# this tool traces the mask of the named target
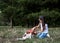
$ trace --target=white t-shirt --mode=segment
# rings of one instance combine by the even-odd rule
[[[49,25],[45,24],[45,31],[44,29],[43,33],[48,33],[48,26]],[[42,23],[40,23],[40,28],[43,29]]]

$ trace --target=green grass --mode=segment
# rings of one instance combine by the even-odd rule
[[[14,40],[18,37],[21,37],[28,28],[23,28],[19,26],[17,26],[12,29],[9,28],[9,26],[0,26],[0,43],[60,43],[60,28],[56,27],[57,28],[49,28],[49,33],[53,39],[53,42],[50,38],[40,39],[36,38],[28,39],[24,41],[18,41]]]

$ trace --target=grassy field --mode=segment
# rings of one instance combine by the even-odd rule
[[[17,26],[12,29],[9,28],[9,26],[0,26],[0,43],[60,43],[60,28],[59,27],[57,28],[58,27],[54,28],[49,28],[49,33],[53,39],[53,42],[50,38],[40,39],[36,38],[28,39],[24,41],[18,41],[14,40],[18,37],[21,37],[28,28],[23,28],[19,26]]]

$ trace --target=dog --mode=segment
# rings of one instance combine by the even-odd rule
[[[33,28],[28,30],[27,30],[22,37],[23,38],[18,38],[15,40],[25,40],[29,38],[30,39],[34,36],[32,35],[36,35],[35,28]]]

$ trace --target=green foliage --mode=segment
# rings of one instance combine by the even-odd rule
[[[7,23],[7,26],[12,19],[13,25],[17,25],[28,26],[33,26],[38,24],[38,20],[39,16],[43,15],[44,16],[46,17],[47,23],[50,25],[48,26],[60,26],[60,22],[59,24],[60,20],[59,18],[60,16],[60,12],[59,14],[60,8],[59,10],[60,6],[59,8],[59,2],[60,4],[59,0],[0,0],[0,9],[2,12],[2,18],[0,19],[4,18],[3,19],[4,24]],[[52,24],[53,25],[51,25],[51,24]]]

